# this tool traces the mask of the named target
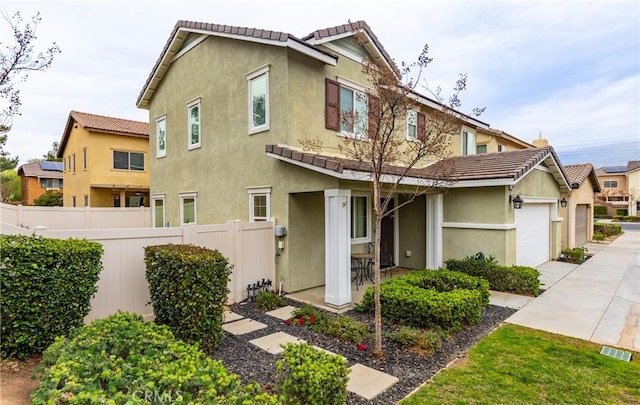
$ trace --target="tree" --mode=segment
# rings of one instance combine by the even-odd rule
[[[61,191],[53,190],[48,190],[43,194],[33,200],[33,206],[63,206],[63,194]]]
[[[12,170],[5,170],[0,173],[0,195],[2,202],[13,201],[21,201],[21,180],[16,171],[11,169]]]
[[[59,143],[56,141],[54,141],[51,146],[51,150],[46,153],[43,157],[45,160],[50,161],[56,161],[58,162],[63,160],[57,156],[59,148]]]
[[[468,118],[457,111],[461,105],[459,95],[466,89],[467,77],[461,74],[448,101],[444,101],[440,87],[429,92],[436,102],[437,108],[430,109],[428,114],[422,115],[415,121],[416,133],[416,142],[406,140],[406,121],[408,112],[421,110],[415,90],[420,82],[420,76],[432,60],[428,53],[428,46],[424,46],[416,62],[409,64],[402,63],[401,67],[384,65],[367,59],[362,63],[362,72],[369,82],[370,86],[366,93],[360,94],[360,105],[365,107],[351,113],[343,113],[340,118],[342,127],[353,136],[344,137],[340,148],[342,154],[363,164],[370,175],[370,181],[373,198],[373,212],[375,220],[374,265],[375,341],[373,354],[381,358],[384,354],[382,347],[382,329],[380,299],[380,240],[382,219],[412,201],[418,196],[442,187],[444,182],[452,180],[446,166],[438,173],[430,172],[430,179],[421,184],[409,187],[401,184],[412,171],[448,157],[452,134],[460,133],[461,126]],[[368,39],[356,22],[352,27],[356,42],[364,46]],[[408,199],[395,206],[390,205],[393,195],[401,191]],[[479,116],[485,109],[474,109],[474,115]]]
[[[41,20],[39,13],[32,17],[31,22],[22,26],[23,21],[19,11],[10,18],[4,11],[2,15],[13,31],[14,44],[5,44],[0,54],[0,96],[6,104],[0,113],[0,124],[10,130],[13,116],[18,114],[21,104],[20,91],[14,86],[20,82],[26,81],[29,72],[36,71],[44,71],[50,67],[55,56],[60,53],[60,49],[55,42],[43,52],[35,52],[33,43],[36,39],[36,29]]]
[[[7,134],[0,131],[0,172],[7,170],[11,170],[16,168],[18,164],[19,160],[19,156],[10,157],[8,152],[4,151],[4,145],[6,144],[8,136]]]

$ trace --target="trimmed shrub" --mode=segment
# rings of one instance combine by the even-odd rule
[[[274,292],[270,291],[263,291],[258,294],[256,298],[256,307],[260,310],[265,312],[274,310],[283,306],[284,306],[284,299],[280,296]]]
[[[276,397],[263,393],[256,384],[242,385],[239,376],[229,373],[220,361],[209,358],[195,345],[190,345],[176,339],[166,326],[142,322],[142,316],[120,312],[107,318],[94,321],[88,326],[74,330],[68,338],[59,338],[44,352],[39,371],[42,377],[39,388],[31,395],[34,404],[63,403],[104,404],[189,403],[228,403],[275,404],[280,403]]]
[[[447,269],[486,279],[489,283],[489,288],[496,291],[509,292],[519,294],[528,294],[536,296],[539,294],[540,281],[539,280],[540,273],[534,268],[525,266],[504,266],[492,261],[480,260],[474,257],[468,257],[464,259],[450,259],[445,262]]]
[[[585,260],[585,253],[586,249],[582,247],[578,247],[571,249],[566,249],[561,252],[567,262],[577,264],[582,264]]]
[[[338,316],[329,320],[326,329],[328,334],[340,340],[353,343],[360,343],[364,342],[368,335],[368,331],[365,324],[346,315],[338,315]]]
[[[84,317],[88,314],[91,308],[90,301],[97,291],[97,284],[102,267],[101,258],[104,249],[100,243],[79,239],[53,239],[36,236],[12,235],[0,235],[0,249],[2,256],[0,267],[2,274],[0,284],[1,352],[3,358],[13,356],[22,359],[41,352],[54,341],[55,337],[68,334],[71,329],[82,325]]]
[[[616,209],[616,216],[624,216],[628,215],[628,210],[626,209]]]
[[[593,240],[596,241],[602,241],[606,240],[607,236],[605,234],[597,232],[596,231],[593,235]]]
[[[448,339],[448,335],[440,329],[421,329],[405,326],[396,331],[387,333],[387,337],[405,347],[411,351],[422,354],[432,354],[442,346],[443,341]]]
[[[640,216],[624,216],[623,219],[624,222],[640,222]]]
[[[621,225],[617,224],[609,223],[600,223],[596,222],[594,225],[594,233],[601,233],[607,236],[619,235],[623,233]]]
[[[53,190],[48,190],[43,194],[33,200],[33,206],[63,206],[63,194],[61,191]]]
[[[608,214],[606,206],[600,206],[596,205],[595,207],[594,205],[594,216],[601,215],[606,215]]]
[[[177,337],[191,343],[198,342],[203,350],[210,353],[219,346],[224,336],[222,328],[224,307],[228,294],[227,285],[231,271],[230,265],[219,251],[191,245],[168,245],[145,246],[146,279],[149,283],[150,296],[157,322],[168,325]]]
[[[300,404],[346,404],[348,376],[350,372],[345,359],[340,356],[330,354],[314,348],[306,343],[288,343],[284,347],[283,359],[276,362],[277,371],[280,377],[280,392],[286,400],[287,405]]]
[[[466,324],[475,324],[479,322],[482,308],[488,305],[489,299],[488,282],[482,278],[470,276],[462,273],[446,270],[418,270],[402,276],[386,280],[380,286],[382,316],[392,322],[419,327],[440,327],[446,330],[456,330]],[[374,311],[374,287],[369,287],[365,292],[359,307],[359,311]]]
[[[610,219],[614,218],[610,215],[602,214],[604,215],[594,215],[594,219]]]
[[[612,220],[615,221],[622,221],[624,217],[623,215],[615,215]]]

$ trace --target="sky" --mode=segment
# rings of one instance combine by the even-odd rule
[[[562,164],[591,163],[596,167],[626,164],[627,160],[640,160],[640,1],[437,1],[416,0],[372,1],[368,0],[280,1],[217,0],[203,1],[10,1],[0,2],[0,10],[8,16],[20,11],[25,22],[38,11],[43,19],[36,31],[35,50],[43,50],[55,41],[62,51],[47,71],[31,73],[26,81],[18,84],[22,99],[21,115],[15,117],[5,150],[20,157],[21,164],[32,158],[41,158],[61,136],[71,110],[148,122],[148,111],[136,107],[136,100],[176,22],[188,20],[282,31],[301,37],[316,30],[359,20],[366,21],[389,54],[398,62],[414,62],[426,43],[433,59],[418,90],[424,94],[440,85],[446,96],[461,72],[468,75],[468,88],[462,95],[462,112],[471,113],[474,107],[486,107],[480,120],[530,143],[541,134],[556,149]],[[0,41],[3,49],[12,39],[7,22],[0,18]]]

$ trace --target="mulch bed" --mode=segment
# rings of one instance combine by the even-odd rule
[[[516,310],[491,305],[484,309],[479,324],[466,328],[452,337],[435,353],[430,356],[414,353],[389,340],[383,340],[383,348],[386,355],[383,360],[377,360],[372,355],[371,350],[364,351],[358,350],[355,344],[342,342],[330,336],[316,333],[305,327],[289,325],[256,309],[253,302],[245,302],[233,305],[230,309],[234,312],[268,325],[268,327],[248,334],[236,336],[225,333],[225,337],[221,347],[211,356],[222,361],[229,371],[238,374],[244,383],[258,382],[268,391],[277,384],[275,361],[282,356],[275,356],[252,345],[248,341],[279,331],[304,339],[309,343],[343,356],[348,360],[348,366],[359,363],[399,378],[398,382],[371,401],[349,392],[348,404],[386,404],[395,403],[406,396],[454,360],[462,356],[484,336],[490,333]],[[353,311],[345,313],[363,322],[373,331],[373,314],[364,314]],[[285,298],[286,304],[298,307],[303,304]]]

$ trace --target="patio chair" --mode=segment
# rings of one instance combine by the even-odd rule
[[[393,260],[393,254],[381,250],[380,255],[380,271],[384,272],[385,278],[387,275],[387,271],[388,269],[392,278],[393,273],[390,269],[396,266]],[[375,244],[370,242],[368,248],[369,253],[374,253],[375,249]],[[373,268],[375,259],[372,259],[370,263],[371,268]]]

